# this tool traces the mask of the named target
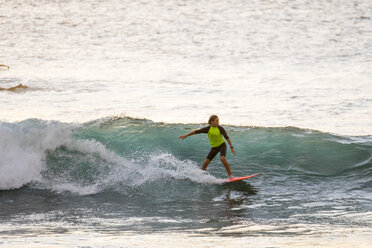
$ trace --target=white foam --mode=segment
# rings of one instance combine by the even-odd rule
[[[70,183],[65,183],[61,182],[63,183],[57,183],[52,186],[52,190],[56,192],[66,192],[66,191],[74,194],[83,195],[90,195],[99,193],[101,190],[98,184],[88,185],[84,185],[68,182]]]
[[[64,143],[71,134],[71,130],[72,129],[61,123],[57,123],[37,122],[32,120],[12,124],[0,122],[0,190],[5,190],[19,188],[33,181],[37,181],[41,180],[41,173],[45,168],[45,162],[46,156],[45,152],[49,149],[54,149]]]
[[[173,155],[169,153],[162,153],[158,154],[152,155],[147,168],[151,171],[155,170],[157,172],[169,177],[179,180],[183,180],[188,179],[194,182],[200,183],[211,184],[215,184],[220,183],[219,180],[204,171],[201,170],[195,162],[188,160],[179,160]]]
[[[74,194],[85,195],[96,194],[108,189],[114,189],[115,191],[122,192],[129,189],[138,188],[149,183],[162,182],[169,180],[188,180],[196,183],[209,184],[220,184],[220,180],[210,175],[206,172],[201,170],[194,162],[187,160],[183,161],[178,159],[173,155],[168,153],[161,153],[145,155],[139,155],[139,160],[129,160],[114,153],[106,148],[100,143],[94,140],[87,140],[83,141],[78,141],[70,145],[69,149],[74,148],[79,151],[98,155],[102,162],[101,166],[107,168],[95,181],[88,185],[80,182],[72,182],[70,176],[62,175],[58,178],[53,178],[53,181],[47,182],[43,182],[52,190],[58,192],[62,192],[66,191]]]

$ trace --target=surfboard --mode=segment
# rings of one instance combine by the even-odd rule
[[[258,175],[260,175],[260,173],[256,173],[258,174],[248,175],[250,176],[238,177],[233,177],[232,179],[228,178],[230,179],[224,179],[224,183],[228,183],[232,182],[239,181],[254,177]]]

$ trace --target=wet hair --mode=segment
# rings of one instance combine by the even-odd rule
[[[209,119],[208,124],[210,124],[219,116],[215,115],[211,115]]]

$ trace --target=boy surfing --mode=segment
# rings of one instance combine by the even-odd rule
[[[224,165],[231,180],[233,177],[231,172],[230,167],[226,159],[226,145],[225,140],[221,137],[223,136],[229,144],[232,154],[236,154],[233,146],[231,141],[223,127],[219,126],[219,119],[217,115],[211,115],[208,122],[209,126],[207,126],[198,130],[193,131],[185,135],[179,136],[179,139],[184,139],[192,135],[203,133],[207,133],[211,145],[211,149],[204,162],[201,170],[205,170],[213,158],[220,152],[220,160]]]

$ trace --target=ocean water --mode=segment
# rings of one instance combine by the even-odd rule
[[[189,1],[156,0],[152,1],[89,1],[77,0],[0,1],[0,247],[295,247],[368,247],[372,245],[372,70],[372,5],[369,0],[309,1],[304,0],[280,1],[253,0]],[[206,135],[196,135],[181,141],[176,137],[205,126],[210,114],[217,114],[232,140],[237,154],[227,153],[233,176],[262,173],[257,177],[241,182],[223,184],[222,179],[228,175],[218,158],[214,159],[205,173],[200,167],[210,148]]]

